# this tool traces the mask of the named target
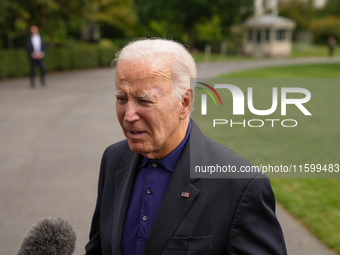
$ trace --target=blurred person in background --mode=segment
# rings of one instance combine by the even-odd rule
[[[334,54],[334,49],[336,45],[336,41],[334,36],[330,36],[328,39],[329,55],[331,58]]]
[[[45,48],[45,44],[42,38],[39,33],[39,30],[37,26],[31,26],[30,29],[31,36],[26,40],[26,49],[29,55],[30,63],[30,72],[31,88],[35,88],[35,65],[39,66],[41,75],[41,86],[44,87],[45,85],[45,71],[44,64]]]

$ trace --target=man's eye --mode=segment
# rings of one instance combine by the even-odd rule
[[[127,101],[127,99],[126,98],[118,97],[117,96],[117,101],[121,103],[123,103]]]
[[[152,103],[151,101],[144,100],[140,100],[140,103],[146,105],[148,105]]]

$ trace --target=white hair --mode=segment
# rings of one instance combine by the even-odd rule
[[[128,43],[123,49],[117,53],[113,63],[114,68],[116,68],[121,60],[134,61],[154,60],[160,57],[167,57],[171,61],[170,66],[172,75],[173,91],[173,95],[174,99],[181,100],[186,93],[188,87],[190,87],[190,78],[196,78],[197,74],[195,62],[193,58],[185,47],[180,43],[170,40],[157,38],[151,39],[144,38]]]

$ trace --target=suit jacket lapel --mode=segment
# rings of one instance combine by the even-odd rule
[[[115,173],[114,213],[113,214],[112,239],[112,254],[118,255],[122,254],[121,244],[121,240],[125,219],[127,213],[129,202],[130,196],[132,191],[135,178],[141,158],[139,154],[130,152],[125,159],[127,167],[120,170]]]
[[[168,187],[148,237],[145,249],[143,253],[144,255],[159,254],[163,251],[167,243],[186,214],[199,192],[199,190],[191,183],[190,178],[190,137],[177,163]],[[189,192],[189,197],[182,197],[181,192]],[[191,138],[193,134],[193,127],[190,136]]]

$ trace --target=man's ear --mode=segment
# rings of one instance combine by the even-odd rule
[[[187,88],[185,95],[182,98],[181,102],[181,106],[180,119],[185,119],[189,116],[191,109],[191,103],[193,99],[193,92],[191,88]]]

